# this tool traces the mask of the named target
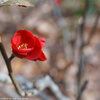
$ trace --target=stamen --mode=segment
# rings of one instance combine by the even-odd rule
[[[28,44],[24,43],[20,45],[19,44],[18,49],[27,49]]]

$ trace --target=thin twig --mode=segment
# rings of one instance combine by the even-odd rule
[[[15,88],[19,95],[20,94],[22,97],[24,95],[19,86],[14,76],[12,71],[11,64],[7,55],[4,47],[1,40],[1,36],[0,39],[0,50],[3,57],[7,66],[7,67],[9,74],[9,75],[11,79],[13,84],[14,84]]]
[[[89,44],[91,40],[94,35],[95,32],[98,25],[99,20],[100,16],[100,14],[99,12],[94,23],[94,25],[90,33],[90,35],[87,42],[85,43],[84,44],[83,37],[84,36],[81,36],[81,40],[82,40],[80,51],[81,51],[80,54],[81,56],[79,65],[78,78],[78,85],[79,87],[77,100],[81,100],[80,99],[82,95],[83,90],[82,92],[81,90],[84,86],[84,84],[80,87],[81,76],[83,67],[83,63],[85,63],[85,58],[83,58],[84,56],[83,52],[83,48]],[[80,30],[82,30],[79,32],[83,32],[80,34],[85,33],[82,31],[84,31],[85,22],[87,11],[88,13],[88,5],[89,1],[87,0],[86,1],[85,8],[85,12],[83,16],[83,25],[82,25]]]
[[[97,26],[98,26],[100,15],[100,14],[99,12],[95,20],[94,25],[90,33],[90,35],[86,44],[84,45],[88,45],[90,42],[92,38],[95,34],[94,34],[96,31]]]
[[[8,59],[8,57],[5,50],[3,45],[1,41],[0,42],[0,50],[3,57],[7,66],[9,72],[12,73],[12,70],[11,65]]]
[[[15,57],[13,53],[9,58],[8,58],[10,62],[11,62],[14,57]]]
[[[84,84],[80,87],[81,76],[83,67],[83,63],[85,63],[85,58],[83,58],[84,56],[83,52],[83,48],[89,44],[92,38],[93,37],[96,30],[96,26],[97,27],[100,15],[100,13],[99,13],[96,18],[94,25],[90,33],[90,35],[87,42],[85,44],[84,41],[83,42],[82,40],[80,51],[81,51],[80,54],[81,56],[79,66],[78,79],[78,84],[79,88],[78,93],[79,91],[78,95],[77,100],[80,100],[81,96],[83,91],[81,91],[81,88],[84,87]],[[85,15],[83,17],[84,20],[82,21],[84,21],[81,29],[81,32],[84,33],[83,30],[84,32],[85,20],[86,14],[88,10],[88,0],[86,0],[86,5],[84,6],[87,6],[87,10],[85,7],[85,14],[84,12]],[[80,38],[83,40],[83,36]]]
[[[63,44],[64,44],[64,53],[65,53],[65,57],[67,57],[68,58],[70,55],[69,52],[67,53],[67,51],[66,51],[66,46],[70,42],[70,33],[69,30],[66,28],[65,24],[63,23],[64,22],[62,14],[60,7],[58,5],[55,4],[54,0],[47,0],[50,1],[53,7],[53,12],[55,17],[56,17],[56,20],[57,20],[57,24],[59,26],[59,28],[62,34],[62,37],[63,37]],[[67,56],[66,56],[67,55]]]
[[[80,100],[82,95],[82,94],[86,88],[88,83],[88,81],[85,81],[81,88],[80,89],[79,94],[77,98],[77,100]]]
[[[80,39],[81,43],[79,52],[80,56],[80,59],[78,67],[79,66],[77,77],[78,81],[77,79],[78,83],[78,96],[76,96],[81,98],[80,91],[81,87],[80,83],[81,83],[82,74],[83,66],[83,58],[84,52],[83,54],[84,44],[84,34],[85,22],[88,10],[89,0],[85,0],[84,12],[83,16],[82,21],[80,24],[80,32],[79,36],[80,34]],[[82,93],[81,92],[81,94],[82,94]]]
[[[80,25],[80,41],[81,39],[80,52],[79,50],[80,56],[79,68],[78,75],[78,86],[80,86],[81,76],[82,71],[83,67],[83,53],[84,43],[84,39],[83,41],[84,37],[83,38],[85,24],[86,16],[88,9],[88,2],[90,1],[86,0],[85,1],[85,7],[83,8],[85,8],[83,17],[82,21]]]

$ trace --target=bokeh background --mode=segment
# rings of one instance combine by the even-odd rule
[[[46,59],[48,60],[43,62],[39,61],[33,62],[35,61],[30,61],[26,59],[14,58],[12,61],[12,67],[15,75],[16,74],[21,75],[29,79],[32,79],[45,76],[46,75],[50,75],[50,76],[53,80],[59,87],[61,91],[64,95],[69,97],[72,100],[76,100],[78,87],[77,84],[78,84],[77,80],[78,76],[79,65],[81,57],[84,53],[84,59],[83,63],[80,63],[83,65],[81,73],[82,73],[81,81],[81,85],[85,80],[89,81],[85,89],[82,94],[81,100],[100,100],[100,22],[99,18],[100,14],[100,0],[87,0],[88,4],[86,6],[86,1],[84,0],[62,0],[62,3],[58,5],[53,2],[53,0],[33,0],[34,7],[26,7],[10,6],[6,6],[0,7],[0,35],[1,35],[4,46],[9,57],[12,53],[11,44],[11,39],[14,34],[17,30],[24,29],[34,33],[32,34],[38,37],[44,37],[46,40],[46,44],[44,50],[45,53],[48,59]],[[8,73],[6,66],[1,54],[0,55],[0,72]],[[47,90],[43,91],[49,98],[51,100],[56,100],[55,96],[51,93],[49,89],[45,89]],[[84,26],[83,31],[80,27],[84,13],[85,11],[86,13],[86,17],[84,21]],[[0,83],[1,87],[7,87],[3,89],[8,88],[13,90],[13,86],[8,84],[4,84]],[[84,52],[80,52],[80,47],[82,43],[82,42],[87,43],[88,39],[89,41],[88,45],[83,46],[82,51]],[[6,94],[1,90],[0,91],[0,97],[10,97]],[[40,96],[36,96],[31,98],[29,99],[31,100],[42,100]]]

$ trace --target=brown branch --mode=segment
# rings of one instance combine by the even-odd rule
[[[18,83],[17,82],[13,74],[10,61],[8,57],[4,47],[1,40],[1,36],[0,39],[0,50],[3,57],[7,66],[7,67],[9,74],[10,77],[14,86],[16,90],[19,95],[23,96],[24,94],[21,90]]]
[[[80,47],[80,55],[81,57],[80,57],[80,62],[79,62],[79,71],[78,71],[78,96],[77,96],[77,100],[80,100],[83,92],[83,90],[82,90],[84,86],[84,84],[82,86],[80,86],[81,77],[82,77],[83,64],[85,62],[83,56],[85,55],[83,54],[83,50],[85,46],[89,44],[93,36],[94,36],[94,33],[95,33],[99,21],[100,13],[97,15],[95,22],[94,22],[94,25],[90,33],[91,33],[88,39],[88,41],[85,44],[83,40],[83,34],[84,32],[83,31],[84,31],[84,27],[85,25],[84,24],[85,24],[85,22],[82,22],[81,27],[80,27],[80,34],[82,34],[80,35],[81,37],[80,38],[81,38],[81,47]],[[83,21],[85,21],[85,18],[86,16],[85,15],[83,16]],[[86,87],[84,89],[86,88]],[[87,0],[86,0],[87,1]],[[87,4],[86,5],[87,5]],[[86,13],[85,13],[86,14]],[[82,36],[81,35],[82,35]]]
[[[8,58],[10,62],[11,62],[14,57],[15,57],[13,53],[9,58]]]
[[[80,89],[79,96],[78,94],[77,100],[80,100],[82,95],[82,94],[86,88],[88,83],[88,81],[85,81]]]
[[[80,25],[80,34],[79,32],[80,38],[79,36],[80,40],[80,44],[81,42],[79,52],[80,60],[78,66],[79,66],[77,76],[78,89],[78,93],[77,98],[80,97],[81,99],[82,91],[80,96],[81,85],[81,81],[83,68],[83,62],[84,64],[83,59],[83,54],[84,56],[83,50],[85,45],[84,44],[84,34],[85,22],[88,10],[89,2],[89,0],[85,0],[84,11],[83,17],[81,22]],[[77,100],[79,100],[78,98]]]
[[[1,53],[4,59],[7,66],[9,72],[12,73],[12,70],[11,65],[8,59],[8,57],[5,50],[3,45],[1,41],[1,36],[0,39],[0,47]]]
[[[94,25],[90,33],[90,35],[86,44],[84,45],[88,45],[89,44],[91,40],[94,35],[94,34],[96,31],[97,26],[98,26],[100,15],[100,14],[99,12],[95,20]]]
[[[79,65],[78,78],[78,85],[80,85],[80,81],[82,68],[83,64],[82,65],[83,60],[82,62],[83,58],[82,60],[83,53],[84,43],[84,39],[83,41],[84,37],[83,38],[85,24],[86,16],[88,9],[88,2],[90,1],[86,0],[85,1],[85,5],[84,10],[85,8],[84,12],[81,24],[80,25],[80,35],[79,33],[81,42],[79,54],[80,54],[80,60]]]

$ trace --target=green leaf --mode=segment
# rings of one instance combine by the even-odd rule
[[[25,7],[29,6],[34,7],[34,5],[33,5],[28,1],[30,0],[1,0],[0,2],[0,6],[20,6]]]

